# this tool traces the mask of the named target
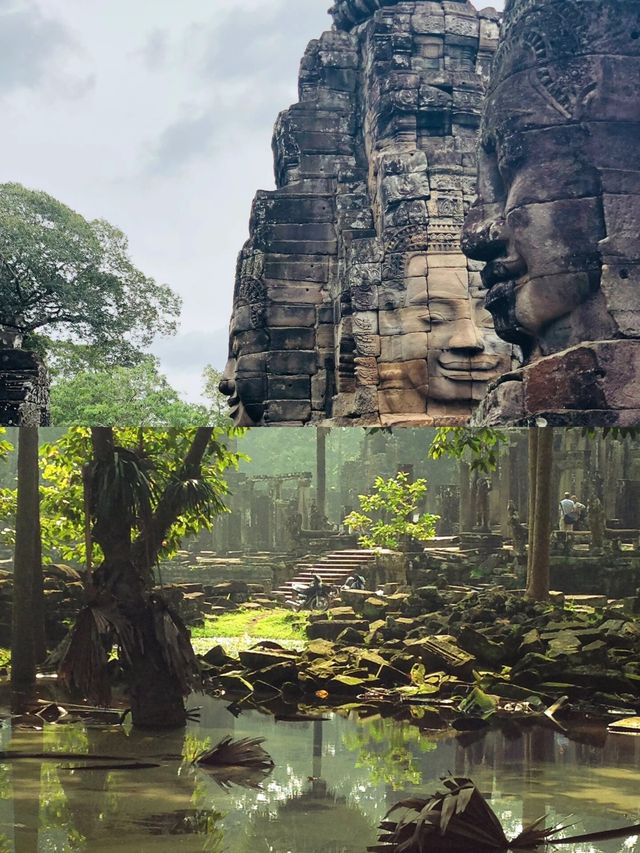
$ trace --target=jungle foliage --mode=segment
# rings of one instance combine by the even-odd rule
[[[139,518],[149,520],[158,509],[163,496],[180,494],[184,499],[184,508],[163,536],[158,556],[169,557],[175,554],[185,536],[211,527],[214,516],[227,510],[223,500],[229,489],[224,474],[230,468],[235,468],[242,457],[229,448],[229,441],[241,434],[241,430],[221,428],[213,429],[203,457],[200,477],[194,477],[184,470],[184,461],[197,429],[158,429],[121,428],[113,430],[119,452],[119,464],[134,474],[141,489],[137,507],[131,509],[143,514]],[[44,562],[59,560],[82,563],[87,561],[84,473],[92,458],[91,429],[75,427],[65,432],[59,439],[42,447],[40,451],[41,487],[41,518]],[[0,541],[12,547],[15,539],[15,519],[16,493],[14,489],[4,487],[0,492],[0,515],[5,519]],[[100,546],[95,544],[93,560],[101,559]],[[131,501],[134,497],[122,494],[123,500]],[[132,453],[138,461],[133,462]]]

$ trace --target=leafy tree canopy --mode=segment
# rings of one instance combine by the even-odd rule
[[[352,530],[360,533],[359,544],[367,548],[387,548],[395,550],[399,549],[408,537],[423,542],[435,536],[435,526],[439,516],[419,512],[419,505],[427,490],[427,481],[420,478],[411,484],[407,473],[399,472],[396,476],[386,481],[381,477],[376,478],[372,495],[358,495],[362,512],[354,511],[345,517],[344,524]]]
[[[468,462],[472,470],[487,473],[496,470],[501,446],[508,443],[509,437],[504,431],[488,428],[446,427],[437,429],[428,452],[429,459],[437,460],[444,456],[448,456]]]
[[[122,425],[186,427],[190,426],[231,424],[230,420],[220,408],[212,405],[211,409],[206,406],[185,402],[159,371],[158,361],[152,356],[145,356],[138,363],[128,367],[116,366],[109,369],[84,370],[75,374],[71,371],[62,378],[54,379],[51,390],[51,420],[58,425]]]
[[[184,537],[212,527],[216,515],[227,511],[224,500],[228,487],[224,474],[228,469],[237,467],[241,455],[231,450],[228,443],[243,432],[236,429],[215,429],[208,443],[199,476],[184,470],[184,461],[195,434],[195,429],[159,429],[119,428],[113,431],[118,447],[142,460],[152,513],[169,487],[187,492],[184,504],[187,508],[172,525],[163,542],[161,556],[169,557],[176,553]],[[41,486],[41,515],[43,558],[47,563],[58,559],[82,563],[86,560],[85,519],[83,472],[92,459],[91,433],[89,429],[76,427],[69,430],[55,442],[43,446],[40,452]],[[0,541],[13,545],[16,492],[10,489],[0,489],[0,507],[4,507],[8,526],[0,532]]]
[[[68,340],[93,344],[109,349],[120,350],[124,342],[136,346],[148,345],[157,334],[174,334],[181,300],[168,286],[159,284],[136,268],[129,258],[127,238],[122,232],[104,220],[89,221],[45,192],[30,190],[17,183],[0,184],[0,332],[3,325],[5,335],[13,333],[18,344],[24,335],[27,345],[33,348],[32,337],[44,329]]]
[[[209,364],[203,369],[202,378],[204,384],[202,396],[210,402],[209,410],[217,423],[226,422],[230,421],[228,398],[220,392],[219,385],[222,380],[223,372]]]

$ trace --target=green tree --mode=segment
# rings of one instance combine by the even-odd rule
[[[149,344],[157,334],[173,334],[176,329],[176,318],[180,309],[180,299],[168,286],[159,284],[136,268],[129,257],[127,238],[122,232],[104,220],[89,221],[45,192],[30,190],[17,183],[0,184],[0,331],[5,338],[13,336],[15,346],[25,339],[25,346],[33,347],[33,336],[45,331],[68,340],[96,345],[114,353]]]
[[[176,547],[180,531],[210,526],[216,515],[225,511],[224,496],[228,489],[222,473],[238,460],[222,441],[223,435],[208,427],[166,433],[160,442],[157,431],[100,429],[71,430],[82,459],[75,458],[74,470],[67,480],[75,485],[75,506],[71,509],[60,494],[60,509],[69,514],[78,534],[84,531],[84,514],[90,522],[89,546],[96,545],[96,566],[87,585],[88,604],[77,617],[59,668],[62,681],[94,702],[107,703],[110,695],[108,656],[112,646],[118,647],[120,663],[126,676],[134,725],[145,727],[183,726],[186,722],[185,697],[197,683],[197,667],[187,630],[154,587],[154,569],[160,555]],[[69,464],[58,457],[57,465]],[[83,503],[78,508],[77,501],[81,495]]]
[[[202,377],[204,384],[202,395],[210,402],[209,409],[214,423],[222,423],[226,421],[230,421],[229,414],[228,398],[219,391],[219,385],[222,380],[223,372],[210,365],[206,365],[203,371]]]
[[[529,496],[527,582],[526,595],[531,600],[541,601],[548,598],[550,586],[550,554],[551,516],[553,501],[551,492],[553,461],[553,429],[546,427],[533,427],[528,430]],[[437,459],[444,455],[453,456],[474,470],[487,473],[496,469],[501,447],[509,442],[508,432],[487,428],[439,428],[429,451],[429,457]]]
[[[85,370],[53,381],[51,389],[51,417],[54,424],[61,425],[90,425],[101,426],[116,425],[163,426],[184,427],[202,425],[216,425],[222,422],[224,416],[215,416],[204,406],[195,405],[182,400],[177,392],[160,372],[157,359],[152,356],[146,356],[137,364],[128,367],[116,366],[109,369]]]
[[[429,458],[437,460],[444,456],[449,456],[464,462],[468,464],[471,470],[486,474],[496,470],[499,458],[501,447],[509,442],[508,434],[504,431],[488,428],[450,427],[442,427],[437,429],[428,451]]]
[[[364,548],[387,548],[395,550],[403,548],[409,538],[424,542],[434,537],[438,516],[419,512],[420,503],[427,491],[427,482],[423,478],[411,483],[406,472],[399,472],[396,476],[385,481],[381,476],[376,478],[372,495],[358,495],[362,512],[354,511],[345,517],[344,524],[352,530],[360,533],[358,541]]]

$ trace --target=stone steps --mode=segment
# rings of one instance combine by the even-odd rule
[[[364,567],[376,557],[376,553],[372,551],[349,549],[348,550],[332,552],[313,562],[306,560],[298,564],[293,577],[274,590],[275,595],[285,600],[293,598],[296,593],[296,585],[310,585],[314,575],[318,575],[324,583],[333,586],[342,586],[349,576],[356,571],[361,572]]]

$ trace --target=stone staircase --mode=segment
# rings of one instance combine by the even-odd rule
[[[360,549],[349,549],[328,553],[314,562],[305,560],[296,566],[294,577],[289,580],[273,591],[273,595],[285,600],[295,598],[295,585],[311,585],[314,575],[318,575],[323,583],[333,586],[342,586],[349,576],[355,572],[366,575],[366,566],[376,559],[376,551]]]

